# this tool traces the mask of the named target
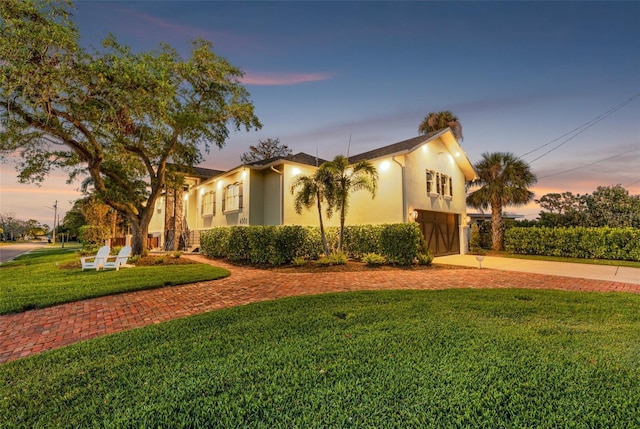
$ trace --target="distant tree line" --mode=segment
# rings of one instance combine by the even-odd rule
[[[591,194],[580,195],[569,192],[547,194],[535,201],[544,210],[540,212],[537,224],[541,226],[556,227],[570,227],[574,226],[593,227],[627,227],[640,228],[640,195],[629,195],[629,191],[619,184],[614,186],[600,186]]]
[[[50,232],[48,224],[41,224],[36,220],[32,219],[26,220],[17,219],[12,214],[0,213],[0,239],[3,241],[14,241],[30,239],[46,235]]]

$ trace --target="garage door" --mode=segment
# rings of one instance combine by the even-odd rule
[[[459,229],[458,215],[450,213],[418,210],[418,216],[416,220],[419,224],[422,231],[423,235],[429,244],[429,248],[434,256],[441,256],[453,254],[459,254],[460,250]]]

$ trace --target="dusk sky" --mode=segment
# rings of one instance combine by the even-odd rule
[[[511,152],[529,162],[539,181],[532,189],[538,198],[549,192],[591,193],[599,186],[622,184],[633,194],[640,194],[640,2],[343,2],[78,1],[75,16],[84,46],[98,46],[109,32],[136,50],[151,50],[164,41],[188,57],[191,40],[198,37],[214,42],[214,51],[245,72],[244,80],[263,127],[260,131],[234,132],[223,149],[212,149],[202,167],[228,170],[240,164],[239,156],[260,139],[277,138],[292,149],[330,159],[346,152],[351,138],[351,156],[416,136],[419,123],[430,111],[451,110],[462,122],[464,138],[462,145],[472,163],[479,161],[482,152]],[[79,183],[65,185],[65,173],[55,171],[42,186],[18,184],[13,164],[5,162],[1,165],[0,212],[25,220],[31,218],[52,225],[54,200],[58,200],[60,220],[79,196]],[[532,205],[506,209],[534,219],[540,208]]]

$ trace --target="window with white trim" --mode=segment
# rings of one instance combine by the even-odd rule
[[[445,174],[431,170],[426,170],[426,191],[428,195],[433,197],[442,196],[447,197],[447,200],[451,198],[453,194],[453,187],[452,178]]]
[[[210,191],[202,196],[201,209],[202,216],[211,216],[211,215],[215,216],[216,208],[216,194],[214,191]]]
[[[223,198],[223,211],[227,211],[238,210],[243,208],[243,189],[242,182],[237,182],[227,186],[224,193]]]
[[[436,173],[430,170],[426,170],[426,188],[427,194],[431,194],[436,193],[435,188],[434,180],[435,174]]]

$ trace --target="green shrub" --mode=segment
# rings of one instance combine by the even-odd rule
[[[367,253],[362,256],[362,261],[368,266],[378,266],[382,265],[386,263],[386,259],[384,256],[377,253]]]
[[[318,227],[304,227],[304,239],[300,249],[298,249],[298,255],[303,256],[309,259],[313,260],[317,260],[323,252],[322,241],[320,231]]]
[[[78,235],[80,240],[83,244],[91,244],[100,246],[110,237],[111,231],[109,227],[103,226],[87,225],[81,226],[78,231]]]
[[[417,257],[420,250],[421,232],[417,223],[413,222],[404,224],[388,224],[382,226],[380,236],[380,253],[385,256],[389,263],[408,266],[412,264]]]
[[[279,265],[289,263],[297,257],[315,260],[324,252],[319,228],[293,225],[277,226],[218,227],[201,233],[201,252],[210,257],[261,264]],[[390,263],[404,265],[411,265],[420,252],[421,234],[417,223],[407,224],[375,225],[359,225],[346,227],[345,232],[344,249],[347,258],[350,255],[357,258],[368,253],[379,253]],[[330,226],[326,231],[329,248],[335,250],[338,244],[339,228]],[[422,253],[427,253],[426,242]]]
[[[353,225],[345,227],[343,248],[347,254],[351,257],[359,259],[368,253],[379,253],[380,249],[379,243],[380,233],[382,229],[382,225]]]
[[[320,259],[316,262],[322,266],[326,265],[330,266],[335,265],[344,265],[347,263],[348,259],[347,255],[343,252],[333,252],[328,256]]]
[[[305,257],[298,256],[293,259],[292,262],[293,265],[298,267],[305,266],[307,263],[307,259],[303,258]]]
[[[99,246],[95,244],[84,244],[82,248],[79,252],[80,256],[86,256],[95,255],[97,252],[100,246]]]
[[[115,246],[111,248],[110,253],[112,255],[118,255],[123,246]]]
[[[253,264],[268,264],[274,257],[274,244],[276,233],[276,226],[252,226],[250,227],[246,227],[246,235],[248,242],[248,260]]]
[[[568,227],[554,228],[544,227],[522,228],[516,227],[508,229],[505,233],[505,249],[512,253],[521,254],[601,259],[640,261],[640,229],[632,228],[619,228],[601,227],[597,228],[577,227]]]
[[[182,256],[182,252],[180,251],[176,251],[171,254],[173,258],[178,259]]]
[[[481,255],[485,254],[485,252],[481,245],[481,238],[480,229],[478,225],[475,223],[471,225],[470,237],[469,242],[470,253],[476,255]]]
[[[427,253],[420,252],[417,256],[417,261],[418,265],[427,266],[431,266],[433,259],[433,255],[429,250]]]
[[[227,227],[217,227],[212,229],[202,232],[200,237],[201,251],[204,255],[214,258],[224,258],[228,257],[229,239],[231,230]]]
[[[274,265],[278,265],[288,263],[298,256],[303,257],[308,255],[305,246],[308,229],[297,225],[284,225],[276,228],[276,233],[274,243],[274,252],[269,262]]]
[[[250,227],[232,226],[230,229],[228,245],[228,253],[227,258],[232,261],[237,261],[241,262],[250,260],[250,252],[249,231]]]

